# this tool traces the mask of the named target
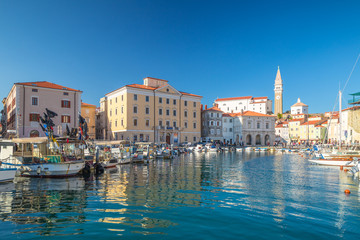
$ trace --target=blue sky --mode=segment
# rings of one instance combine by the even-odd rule
[[[267,96],[273,100],[274,96],[273,90],[277,67],[279,64],[284,84],[284,112],[299,98],[309,106],[311,113],[330,111],[333,107],[340,84],[344,85],[360,51],[360,2],[356,1],[191,1],[138,1],[134,0],[124,1],[63,1],[8,1],[0,0],[0,96],[5,98],[14,82],[47,81],[82,90],[84,102],[99,105],[99,99],[109,92],[126,84],[141,83],[143,78],[148,76],[169,80],[170,84],[179,90],[204,96],[202,103],[210,105],[217,97],[254,96]],[[360,92],[360,62],[354,72],[344,92],[344,102],[349,99],[348,93]]]

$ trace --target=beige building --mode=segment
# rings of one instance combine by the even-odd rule
[[[39,117],[43,115],[47,108],[52,111],[58,114],[53,120],[55,125],[54,133],[61,136],[66,130],[66,125],[68,125],[70,129],[79,126],[79,114],[81,107],[81,97],[82,91],[73,89],[45,81],[40,82],[33,82],[15,83],[4,101],[4,109],[6,113],[7,127],[8,133],[13,137],[30,137],[45,136],[45,135],[39,124]]]
[[[283,112],[283,85],[279,67],[278,68],[275,80],[274,89],[275,98],[274,103],[274,113],[275,115],[284,113]]]
[[[95,117],[96,113],[96,106],[91,104],[86,104],[88,103],[81,102],[81,114],[83,118],[85,118],[86,121],[88,126],[88,134],[90,139],[95,139],[96,129],[95,127],[96,125]]]
[[[172,144],[176,144],[182,142],[195,142],[200,141],[201,125],[201,96],[178,91],[165,80],[148,77],[146,77],[143,84],[130,84],[110,92],[100,99],[100,110],[97,117],[98,121],[100,121],[98,134],[100,139],[113,140],[147,141],[154,142],[166,142]]]

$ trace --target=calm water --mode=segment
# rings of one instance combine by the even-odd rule
[[[186,155],[171,161],[154,161],[148,165],[124,166],[112,170],[99,177],[62,179],[33,179],[20,183],[0,184],[0,239],[137,239],[302,239],[360,239],[360,214],[359,181],[347,176],[337,168],[322,167],[310,164],[298,155],[280,155],[228,153],[224,154],[196,154]],[[345,188],[351,190],[349,197],[344,194]]]

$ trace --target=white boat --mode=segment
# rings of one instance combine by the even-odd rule
[[[320,165],[333,166],[348,166],[350,167],[355,166],[354,159],[351,157],[343,157],[345,158],[340,158],[322,159],[309,159],[310,162],[315,163]]]
[[[39,137],[35,138],[21,138],[13,139],[13,142],[17,145],[13,155],[22,163],[22,167],[20,168],[21,176],[28,177],[69,177],[77,174],[85,167],[84,155],[83,151],[85,147],[78,139],[57,139],[57,143],[49,141],[47,137]]]
[[[15,177],[17,169],[21,166],[20,162],[17,161],[12,155],[13,155],[13,151],[14,145],[10,140],[0,140],[0,182],[12,181]]]
[[[236,147],[236,152],[243,152],[243,148],[242,147],[238,147],[237,149]]]
[[[199,144],[197,144],[194,150],[196,152],[200,152],[204,151],[203,145]]]

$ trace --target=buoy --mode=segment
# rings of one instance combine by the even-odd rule
[[[347,189],[343,192],[346,194],[350,194],[351,193],[350,190]]]
[[[340,166],[340,170],[343,170],[343,166]]]
[[[349,169],[344,169],[345,172],[349,171],[347,170]]]

